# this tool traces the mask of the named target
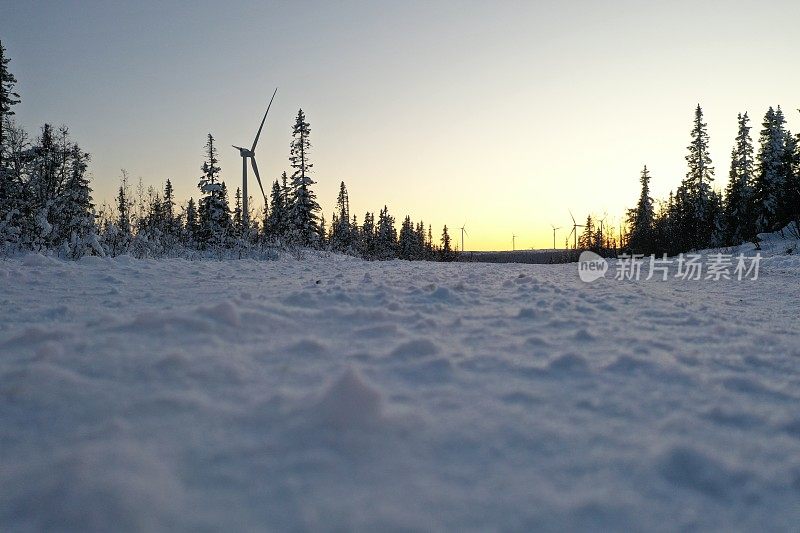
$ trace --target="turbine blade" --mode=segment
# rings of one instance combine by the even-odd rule
[[[274,98],[277,91],[277,86],[269,103],[255,138],[250,152],[254,152],[262,130],[264,124]]]
[[[261,179],[259,174],[257,165],[254,157],[250,157],[251,163],[251,165],[254,172],[261,191],[265,201],[266,203],[267,199],[267,198],[265,194]]]
[[[572,213],[571,214],[571,210],[568,210],[573,221],[574,224],[576,222]]]

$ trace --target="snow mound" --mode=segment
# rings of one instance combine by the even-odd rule
[[[318,420],[325,426],[338,431],[346,431],[376,427],[384,421],[383,406],[383,398],[379,391],[367,383],[358,371],[350,366],[340,377],[327,387],[316,403],[314,410]]]

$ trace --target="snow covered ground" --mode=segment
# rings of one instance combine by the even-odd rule
[[[6,531],[413,530],[798,530],[800,508],[800,256],[776,256],[763,260],[758,281],[579,281],[575,265],[372,263],[341,257],[226,262],[87,258],[73,263],[30,255],[0,262],[0,530]]]

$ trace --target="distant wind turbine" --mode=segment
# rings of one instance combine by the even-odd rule
[[[553,245],[553,249],[556,249],[556,230],[561,229],[561,227],[555,227],[555,226],[551,224],[551,226],[553,230],[553,240],[554,238]]]
[[[243,173],[242,178],[242,223],[245,228],[249,228],[248,190],[247,185],[247,160],[249,159],[266,204],[267,200],[258,170],[257,164],[255,158],[255,150],[269,110],[277,92],[276,88],[269,103],[251,148],[249,149],[233,145],[234,148],[238,149],[242,160],[242,169]]]
[[[463,253],[465,249],[464,246],[464,237],[465,233],[468,237],[468,232],[466,232],[465,225],[466,227],[466,223],[464,223],[460,229],[461,229],[461,250]]]
[[[515,251],[515,243],[516,235],[514,234],[512,234],[512,251]]]
[[[577,250],[577,228],[580,227],[582,228],[586,226],[582,225],[578,225],[575,220],[573,215],[570,210],[568,210],[573,221],[573,228],[571,234],[570,232],[570,236],[574,236],[574,249]],[[568,235],[567,239],[567,243],[568,243],[569,237]]]

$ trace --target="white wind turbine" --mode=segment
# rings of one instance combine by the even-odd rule
[[[568,247],[568,243],[569,237],[574,235],[574,249],[578,250],[577,249],[577,228],[580,227],[582,228],[586,226],[582,225],[578,225],[575,220],[573,215],[570,210],[568,210],[573,221],[573,227],[572,231],[568,237],[567,238],[567,245]]]
[[[556,249],[556,230],[561,229],[561,227],[555,227],[555,226],[551,224],[551,226],[553,230],[553,249]]]
[[[264,124],[272,103],[277,92],[276,88],[269,103],[251,148],[249,149],[233,145],[234,148],[238,149],[242,160],[242,169],[243,173],[242,178],[242,223],[245,228],[249,228],[248,192],[247,183],[247,160],[250,159],[251,164],[266,204],[267,200],[260,177],[255,157],[255,150]]]
[[[468,237],[468,233],[465,228],[466,227],[466,223],[464,223],[460,229],[461,231],[461,250],[463,253],[465,249],[464,246],[464,239],[465,233]]]

